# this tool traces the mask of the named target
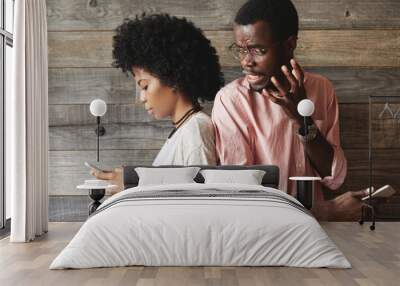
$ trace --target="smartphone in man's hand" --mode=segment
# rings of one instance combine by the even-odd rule
[[[389,185],[385,185],[377,190],[374,190],[372,187],[372,191],[371,198],[387,198],[391,196],[397,192]],[[369,199],[369,195],[367,195],[361,199],[363,200],[361,201],[365,201]]]

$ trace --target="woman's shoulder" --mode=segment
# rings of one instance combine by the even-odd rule
[[[182,126],[182,138],[185,142],[186,147],[189,148],[198,147],[205,144],[208,145],[212,142],[214,143],[215,140],[214,127],[210,116],[203,112],[198,112],[191,117],[189,121],[186,122],[185,126]]]
[[[199,112],[192,116],[191,120],[186,123],[188,123],[184,130],[181,138],[182,142],[183,152],[187,155],[186,158],[185,164],[194,164],[209,165],[207,164],[215,165],[216,163],[215,138],[214,127],[210,116],[203,112]]]
[[[206,133],[210,132],[214,130],[213,124],[210,116],[204,112],[200,111],[193,115],[192,117],[187,123],[185,127],[185,131],[188,132],[194,132],[198,131],[202,133]]]

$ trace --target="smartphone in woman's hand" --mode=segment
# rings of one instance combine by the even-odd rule
[[[109,170],[103,169],[97,166],[92,163],[90,163],[86,161],[85,163],[84,161],[84,165],[90,169],[95,169],[101,172],[108,173],[108,172],[112,172],[112,170]]]

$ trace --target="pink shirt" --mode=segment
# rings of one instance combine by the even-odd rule
[[[288,178],[292,176],[319,176],[317,172],[313,170],[309,163],[305,164],[303,146],[296,133],[297,129],[280,106],[274,103],[258,92],[251,91],[245,76],[230,83],[220,90],[216,96],[212,113],[212,118],[216,131],[216,148],[220,164],[247,165],[264,164],[277,165],[280,169],[280,189],[294,196],[296,185]],[[307,96],[315,105],[315,111],[312,117],[320,132],[333,147],[334,153],[331,176],[323,178],[322,182],[315,184],[316,201],[324,198],[321,190],[321,183],[331,190],[339,188],[344,181],[347,171],[347,162],[340,144],[339,123],[339,113],[337,100],[334,89],[330,81],[322,76],[306,72],[304,84]]]

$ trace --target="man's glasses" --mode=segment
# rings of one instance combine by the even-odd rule
[[[273,46],[269,47],[243,47],[239,46],[235,43],[228,47],[231,53],[234,58],[241,61],[242,60],[249,54],[251,55],[253,59],[257,60],[260,59],[267,54],[272,47],[274,47],[280,43],[275,43]]]

